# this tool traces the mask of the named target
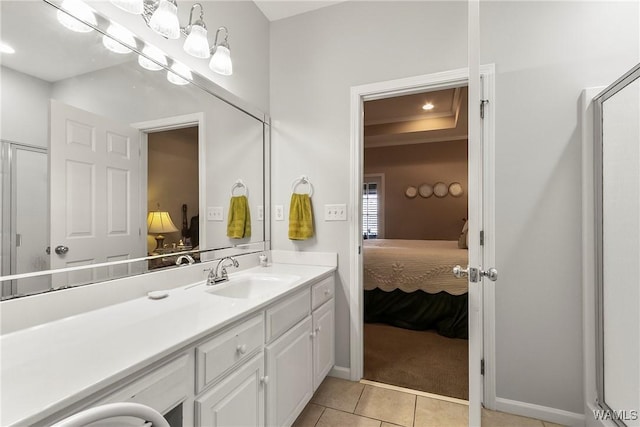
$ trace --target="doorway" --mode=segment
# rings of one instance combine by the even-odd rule
[[[493,168],[494,150],[494,118],[492,112],[494,95],[494,65],[480,66],[480,81],[471,78],[477,92],[469,92],[469,139],[476,142],[469,145],[469,215],[468,219],[469,249],[469,269],[460,268],[465,273],[470,272],[469,301],[469,390],[470,421],[479,422],[481,404],[490,409],[495,409],[495,380],[494,307],[495,295],[494,282],[485,279],[484,265],[492,266],[495,261],[494,217],[494,200],[495,176]],[[350,365],[349,378],[356,381],[361,380],[364,372],[363,317],[362,212],[362,183],[364,153],[363,110],[365,101],[469,85],[469,70],[465,68],[438,73],[359,86],[351,87],[351,202],[354,207],[354,215],[350,225],[350,269],[351,285],[349,291],[351,325],[350,336]],[[482,118],[480,125],[481,103],[483,99]],[[479,244],[483,236],[483,246]]]
[[[466,278],[455,278],[451,272],[455,265],[467,266],[468,168],[467,144],[468,132],[468,89],[467,85],[364,101],[364,134],[362,223],[363,229],[364,379],[460,400],[468,400],[468,299]]]

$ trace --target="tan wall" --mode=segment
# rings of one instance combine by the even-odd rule
[[[457,141],[371,148],[365,149],[364,174],[385,173],[385,238],[396,239],[457,240],[463,225],[463,218],[467,218],[467,192],[468,188],[467,169],[467,140]],[[411,200],[405,196],[405,189],[410,185],[418,187],[423,183],[434,184],[440,181],[448,185],[453,182],[460,182],[464,190],[463,196],[455,198],[450,195],[440,199],[434,195],[426,199],[419,195]]]
[[[147,193],[148,210],[158,210],[158,202],[162,211],[168,211],[174,223],[179,230],[182,228],[182,205],[187,203],[187,220],[189,226],[191,217],[197,215],[199,210],[198,161],[198,148],[197,127],[193,128],[181,129],[150,134],[148,140],[148,178]],[[181,237],[180,231],[165,235],[165,244],[177,243]],[[155,248],[155,240],[153,242]]]

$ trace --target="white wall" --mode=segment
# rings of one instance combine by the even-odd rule
[[[496,256],[500,279],[496,286],[496,331],[497,397],[582,413],[582,334],[581,251],[581,139],[579,101],[581,90],[586,87],[608,85],[639,61],[639,2],[481,2],[481,63],[496,63]]]
[[[229,40],[234,70],[233,76],[221,76],[208,69],[208,60],[194,58],[186,54],[182,48],[185,39],[175,40],[165,39],[148,28],[141,17],[122,11],[108,2],[102,1],[90,1],[91,5],[104,16],[127,27],[144,41],[154,44],[175,59],[183,63],[247,103],[266,112],[269,108],[269,22],[253,2],[248,0],[232,1],[205,0],[200,2],[205,12],[205,22],[209,32],[209,40],[212,45],[216,29],[220,26],[226,26],[230,32]],[[189,11],[193,1],[179,0],[178,5],[181,26],[185,26],[188,22]]]
[[[497,264],[501,277],[497,285],[497,397],[583,414],[582,395],[582,340],[580,256],[580,137],[578,100],[582,87],[607,84],[638,61],[638,3],[558,2],[481,2],[482,63],[496,63],[496,164]],[[273,248],[339,252],[337,311],[336,364],[349,367],[349,324],[347,296],[350,282],[348,260],[348,223],[326,223],[321,218],[322,204],[348,202],[349,162],[349,92],[350,86],[466,67],[466,4],[462,2],[348,2],[271,24],[271,112],[273,120],[273,204],[288,204],[292,179],[302,174],[309,175],[315,187],[314,200],[317,236],[309,242],[294,243],[287,240],[287,221],[273,223]]]
[[[285,205],[285,221],[272,222],[272,245],[274,249],[332,251],[339,253],[336,306],[336,365],[349,367],[349,309],[347,299],[350,282],[348,261],[349,257],[348,222],[323,222],[323,204],[349,203],[349,92],[351,86],[464,67],[466,63],[466,2],[348,2],[295,17],[273,22],[271,26],[271,113],[273,121],[272,132],[272,205]],[[309,175],[314,187],[313,199],[317,237],[305,242],[288,241],[288,212],[292,180],[303,174]]]
[[[1,109],[0,138],[11,141],[35,146],[48,147],[48,119],[49,109],[48,100],[50,96],[51,85],[47,82],[2,66],[0,73],[0,95]],[[23,114],[26,110],[30,114]]]

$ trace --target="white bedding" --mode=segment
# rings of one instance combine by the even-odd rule
[[[377,288],[389,292],[395,289],[399,289],[405,292],[413,292],[420,290],[430,293],[435,293],[443,291],[453,295],[461,295],[468,291],[467,278],[461,279],[453,277],[452,268],[456,265],[466,266],[468,258],[468,249],[458,249],[457,241],[418,240],[376,239],[364,240],[364,290],[371,290]]]

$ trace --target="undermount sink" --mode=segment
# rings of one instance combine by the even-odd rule
[[[228,282],[210,287],[206,292],[210,294],[228,298],[243,299],[257,299],[272,295],[284,290],[300,278],[300,276],[283,274],[268,274],[257,273],[253,274],[245,275],[230,278]]]

